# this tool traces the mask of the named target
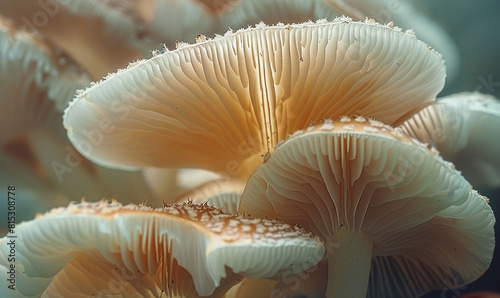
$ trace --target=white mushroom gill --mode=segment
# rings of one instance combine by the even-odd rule
[[[169,46],[173,46],[177,40],[188,41],[198,34],[212,35],[217,34],[222,34],[229,28],[245,28],[261,21],[267,24],[283,23],[288,24],[305,22],[311,20],[325,19],[332,20],[343,15],[360,20],[373,17],[377,22],[384,23],[394,22],[404,29],[413,29],[417,31],[419,38],[429,44],[443,54],[452,75],[460,68],[456,46],[445,31],[434,21],[428,18],[409,2],[405,1],[381,0],[363,0],[359,1],[327,0],[276,0],[272,1],[264,0],[217,1],[179,0],[149,0],[155,2],[157,6],[151,6],[145,19],[151,30],[162,37]]]
[[[174,201],[179,203],[192,201],[198,203],[205,203],[216,208],[220,209],[225,212],[231,214],[237,214],[239,207],[241,197],[246,181],[240,181],[242,180],[218,178],[204,183],[184,193],[175,198]]]
[[[24,186],[19,189],[19,195],[24,199],[18,201],[19,212],[17,217],[19,221],[31,218],[37,213],[68,202],[67,197],[63,194],[68,188],[64,189],[68,184],[61,185],[56,179],[52,179],[51,163],[56,161],[53,157],[62,158],[53,151],[43,151],[48,147],[58,147],[66,157],[65,146],[70,146],[61,123],[62,106],[66,106],[75,91],[90,82],[89,78],[77,65],[62,54],[60,50],[42,36],[25,32],[15,27],[11,21],[0,15],[0,187],[16,184]],[[7,226],[7,216],[0,216],[0,234]],[[72,184],[68,193],[75,194],[81,188]],[[82,173],[90,169],[82,161]],[[5,214],[7,206],[0,206],[0,211]],[[82,158],[79,154],[75,152],[76,156]]]
[[[451,164],[441,159],[435,151],[405,135],[401,131],[363,117],[352,118],[347,129],[345,116],[341,121],[329,121],[309,128],[289,138],[272,153],[268,161],[259,167],[249,179],[241,199],[240,212],[246,212],[258,217],[277,218],[291,224],[297,224],[319,235],[324,240],[328,256],[328,278],[327,297],[413,297],[430,290],[445,287],[445,280],[454,280],[459,285],[476,280],[488,267],[492,258],[494,246],[494,216],[485,198],[479,195]]]
[[[500,103],[498,99],[490,95],[478,93],[465,92],[447,96],[439,99],[436,102],[415,114],[401,125],[402,130],[410,136],[415,138],[424,143],[428,143],[436,148],[444,158],[454,163],[458,170],[476,187],[500,187],[500,157],[498,153],[500,144]]]
[[[119,269],[126,278],[120,279],[120,285],[127,292],[158,297],[164,292],[168,295],[186,295],[190,297],[214,295],[221,295],[242,276],[253,278],[278,278],[286,271],[314,266],[324,254],[324,246],[319,239],[299,228],[274,221],[225,214],[219,210],[209,206],[189,203],[156,209],[138,205],[123,205],[102,201],[98,203],[87,203],[71,204],[67,207],[55,209],[31,221],[23,223],[16,228],[18,237],[15,265],[18,271],[16,282],[19,296],[38,296],[49,293],[66,296],[71,292],[86,296],[103,294],[110,289],[99,287],[115,279],[114,271]],[[0,275],[4,280],[8,265],[8,238],[1,238]],[[4,287],[0,293],[3,298],[10,290]],[[80,276],[77,281],[64,282],[74,276]],[[96,265],[91,262],[98,262],[103,265]],[[88,288],[81,285],[87,282]],[[120,295],[119,291],[111,294]],[[84,267],[83,272],[77,269]]]
[[[207,169],[246,179],[278,142],[297,130],[306,128],[312,121],[353,113],[368,115],[391,124],[402,121],[421,108],[431,103],[443,86],[445,76],[443,62],[439,54],[410,34],[372,22],[355,22],[344,17],[331,22],[322,21],[294,25],[258,26],[221,36],[192,45],[181,45],[178,49],[160,54],[151,59],[137,62],[80,93],[65,112],[64,123],[71,141],[86,156],[97,163],[112,167],[126,168],[159,167],[191,167]],[[99,146],[88,146],[91,131],[101,135]],[[106,124],[113,129],[101,130]]]
[[[16,1],[0,1],[0,8],[1,14],[13,19],[17,26],[29,32],[39,32],[63,49],[73,59],[90,74],[97,79],[121,67],[125,67],[130,61],[150,56],[150,50],[157,48],[159,40],[147,32],[127,1],[76,0],[54,1],[39,1],[20,0]]]
[[[0,15],[0,108],[1,112],[0,123],[0,144],[4,145],[7,140],[16,135],[33,127],[50,130],[61,140],[66,139],[60,123],[61,113],[71,99],[76,90],[82,88],[91,82],[88,76],[72,61],[66,59],[60,50],[42,36],[25,32],[16,27],[7,19]]]

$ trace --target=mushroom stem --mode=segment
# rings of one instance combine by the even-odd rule
[[[369,276],[371,264],[373,242],[368,236],[361,232],[357,232],[342,230],[332,236],[327,246],[328,262],[328,283],[326,297],[366,297],[368,286]]]

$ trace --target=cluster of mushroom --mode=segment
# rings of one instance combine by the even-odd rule
[[[373,15],[373,11],[383,11],[388,7],[385,1],[365,2],[283,0],[277,1],[176,1],[154,0],[136,1],[132,0],[116,1],[91,0],[41,1],[20,0],[16,1],[0,1],[2,73],[11,80],[3,79],[0,86],[2,130],[0,165],[0,186],[23,182],[22,195],[28,198],[22,205],[21,219],[32,218],[37,211],[43,211],[82,196],[94,200],[115,195],[129,194],[139,200],[160,203],[162,199],[171,199],[200,180],[180,175],[176,177],[176,170],[163,171],[149,168],[138,172],[116,171],[97,166],[82,157],[69,143],[60,124],[61,115],[75,91],[111,72],[124,67],[131,61],[151,56],[151,50],[157,48],[160,41],[171,47],[178,40],[188,40],[200,33],[221,34],[228,28],[242,28],[260,21],[269,22],[299,23],[311,19],[332,18],[344,14],[359,18]],[[454,61],[453,47],[448,37],[436,26],[431,30],[426,30],[420,34],[444,52],[448,61]],[[425,18],[405,4],[401,4],[393,18],[406,27],[419,27]],[[99,135],[92,135],[94,143],[99,143]],[[432,26],[431,20],[425,20],[426,26]],[[5,225],[2,217],[0,233]],[[191,22],[180,24],[186,18]],[[17,65],[27,66],[14,70]]]
[[[122,205],[116,202],[82,203],[71,204],[67,207],[54,209],[33,221],[22,224],[18,227],[18,233],[23,236],[19,241],[16,254],[17,276],[14,284],[16,291],[0,290],[11,297],[37,297],[43,294],[49,297],[87,297],[91,296],[134,297],[140,296],[149,297],[179,297],[220,296],[244,277],[273,278],[295,268],[307,269],[316,263],[324,253],[324,246],[319,239],[299,228],[271,220],[252,219],[223,213],[218,209],[204,205],[188,204],[176,205],[155,209],[141,205]],[[2,249],[0,263],[8,268],[7,251]],[[2,269],[1,275],[4,280],[10,279]],[[5,239],[0,243],[5,246]]]
[[[126,200],[126,195],[134,196],[134,201],[152,199],[152,193],[141,172],[125,172],[97,166],[84,158],[76,151],[67,138],[62,122],[62,114],[77,90],[89,85],[92,79],[97,79],[109,72],[115,71],[117,67],[125,67],[129,61],[144,57],[143,53],[157,47],[156,43],[134,40],[123,33],[118,35],[116,30],[136,27],[129,18],[98,1],[4,1],[0,1],[0,63],[1,67],[0,82],[0,184],[4,189],[10,185],[19,185],[17,195],[24,199],[17,202],[17,221],[33,219],[37,212],[43,212],[57,206],[64,205],[76,198],[86,197],[92,200],[118,195]],[[0,235],[6,234],[7,217],[0,216]],[[113,46],[120,48],[119,55],[113,53]],[[113,27],[113,20],[120,21]],[[3,214],[5,205],[0,207]],[[84,6],[79,8],[78,3]]]
[[[71,141],[78,148],[86,139],[82,131],[96,128],[103,122],[113,123],[113,130],[107,133],[100,147],[88,153],[87,157],[95,162],[116,167],[194,167],[215,171],[225,176],[224,187],[215,187],[215,196],[233,182],[241,186],[231,190],[236,194],[244,187],[240,205],[232,208],[259,217],[277,218],[290,224],[296,224],[319,235],[327,244],[328,279],[316,295],[339,296],[414,296],[431,289],[442,287],[447,280],[457,280],[460,284],[475,280],[489,265],[494,249],[493,214],[485,198],[478,194],[449,161],[444,161],[433,147],[428,147],[417,140],[428,141],[417,131],[438,132],[453,139],[440,113],[447,101],[432,103],[444,84],[445,72],[440,55],[409,33],[371,21],[361,22],[341,18],[331,22],[322,21],[295,25],[257,26],[208,40],[201,37],[195,45],[181,45],[178,49],[157,54],[151,60],[139,61],[82,92],[65,112],[64,123]],[[491,119],[498,119],[498,102],[478,95],[462,99],[462,110],[487,105],[495,106]],[[432,127],[437,117],[443,125]],[[464,113],[463,121],[459,126],[468,126]],[[403,131],[414,132],[412,139]],[[207,193],[205,184],[200,191]]]
[[[435,101],[446,80],[442,56],[408,32],[370,20],[360,22],[344,17],[333,20],[269,26],[261,24],[210,39],[200,35],[192,45],[179,43],[176,50],[155,52],[152,58],[135,62],[80,92],[64,112],[63,123],[70,141],[83,156],[101,166],[130,170],[149,168],[196,168],[215,172],[219,176],[175,200],[189,199],[205,203],[188,202],[156,208],[139,205],[122,205],[116,202],[80,203],[53,210],[17,227],[20,237],[15,264],[18,269],[17,296],[61,295],[66,296],[210,296],[243,297],[260,289],[265,295],[323,297],[410,297],[449,285],[451,279],[457,286],[477,279],[490,265],[494,248],[494,216],[486,198],[478,194],[455,166],[467,177],[481,177],[485,160],[490,164],[491,181],[477,180],[495,186],[500,180],[498,155],[488,153],[475,158],[468,153],[480,150],[489,139],[476,131],[500,120],[500,105],[495,99],[479,94],[461,94]],[[8,238],[1,238],[0,266],[8,268]],[[2,279],[9,279],[1,270]]]

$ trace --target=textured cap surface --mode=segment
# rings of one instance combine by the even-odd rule
[[[344,18],[329,22],[271,26],[260,25],[207,40],[201,37],[195,45],[180,45],[176,51],[167,51],[147,61],[140,61],[83,91],[65,112],[64,123],[71,141],[85,155],[97,163],[115,167],[191,167],[222,171],[235,167],[234,176],[245,176],[252,172],[276,143],[295,131],[306,128],[312,121],[354,113],[373,117],[388,123],[395,123],[409,117],[412,113],[431,102],[444,84],[444,67],[440,55],[411,35],[373,22],[356,22]],[[100,135],[98,144],[89,147],[93,135]]]
[[[335,257],[336,249],[342,249],[343,234],[361,235],[365,242],[374,247],[362,252],[372,254],[368,294],[374,297],[411,297],[432,289],[446,287],[446,281],[454,281],[460,285],[478,278],[488,267],[491,261],[494,245],[494,217],[486,199],[478,194],[450,163],[442,160],[434,150],[394,129],[379,122],[360,117],[344,117],[335,121],[330,120],[296,133],[279,146],[266,163],[259,167],[250,178],[242,196],[240,212],[246,212],[258,217],[277,218],[291,224],[297,224],[321,236],[327,244],[327,252],[330,243]]]
[[[17,283],[19,293],[28,296],[41,295],[46,289],[64,294],[81,291],[88,295],[97,294],[100,290],[98,286],[113,276],[111,269],[121,270],[130,278],[121,285],[131,291],[149,293],[148,295],[159,295],[159,291],[166,291],[172,294],[189,295],[197,292],[201,296],[212,295],[226,276],[229,281],[223,281],[223,287],[236,283],[236,274],[252,278],[277,278],[284,271],[297,266],[307,268],[313,266],[324,253],[324,246],[318,239],[296,227],[274,221],[247,218],[225,214],[219,210],[205,205],[187,204],[168,206],[158,209],[134,205],[123,206],[117,202],[109,203],[103,202],[72,204],[65,208],[54,209],[32,221],[21,224],[15,229],[18,236],[16,251]],[[9,239],[3,237],[0,241],[1,250],[0,261],[1,266],[9,266],[6,253]],[[87,267],[78,280],[64,283],[65,276],[74,275],[74,267]],[[103,264],[88,267],[94,260]],[[89,288],[82,288],[80,283],[87,283]],[[58,283],[62,288],[54,288]],[[54,277],[56,284],[51,286]]]

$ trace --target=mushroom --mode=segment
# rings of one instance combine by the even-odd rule
[[[174,46],[177,41],[186,40],[186,38],[191,38],[200,34],[208,34],[221,33],[227,30],[227,26],[222,30],[220,19],[221,15],[228,9],[228,5],[234,0],[225,1],[171,0],[155,0],[156,4],[152,10],[148,14],[149,16],[146,21],[150,30],[161,37],[168,46]]]
[[[357,19],[364,19],[364,17],[359,17],[353,14],[348,14],[342,13],[341,7],[345,5],[339,1],[309,0],[311,1],[293,0],[279,0],[275,1],[249,0],[244,0],[232,6],[232,10],[221,16],[222,29],[227,28],[244,28],[258,22],[262,21],[268,24],[285,23],[299,23],[321,19],[332,20],[343,15]]]
[[[449,31],[440,26],[442,20],[437,21],[430,18],[426,15],[418,5],[415,6],[409,1],[377,0],[350,0],[348,1],[341,1],[345,4],[337,6],[337,10],[342,14],[350,16],[357,19],[372,18],[376,21],[382,23],[396,24],[403,29],[415,30],[418,34],[418,38],[434,48],[443,55],[447,69],[447,78],[448,82],[457,76],[461,66],[460,55],[458,48],[453,39],[449,35]]]
[[[29,296],[38,296],[44,294],[61,296],[109,294],[131,296],[132,294],[158,297],[164,292],[168,295],[185,295],[192,297],[224,294],[223,290],[216,288],[222,285],[225,290],[243,276],[253,278],[279,278],[284,271],[296,268],[308,268],[315,265],[324,253],[324,247],[318,238],[298,228],[272,220],[265,220],[226,214],[212,207],[192,203],[168,206],[157,209],[139,205],[124,205],[102,201],[97,203],[84,202],[53,210],[30,221],[16,226],[16,255],[14,263],[8,260],[8,244],[11,239],[6,237],[0,240],[0,266],[4,266],[0,274],[4,280],[10,264],[14,264],[16,269],[16,293],[5,287],[0,290],[3,296],[15,294]],[[108,288],[111,283],[119,283],[112,288]],[[123,276],[117,282],[116,275]],[[117,291],[126,291],[126,295]]]
[[[56,1],[41,1],[20,0],[16,1],[0,1],[0,10],[2,14],[13,19],[18,27],[32,33],[39,32],[61,48],[90,74],[96,80],[109,73],[126,66],[128,62],[145,57],[149,57],[152,49],[156,48],[155,37],[147,32],[133,8],[131,1],[78,0]]]
[[[17,217],[19,221],[32,218],[35,214],[69,202],[70,198],[80,198],[84,196],[95,200],[116,195],[133,195],[146,199],[152,196],[143,180],[140,172],[123,172],[100,167],[87,160],[77,152],[69,142],[62,124],[62,111],[71,99],[76,90],[91,83],[88,75],[59,48],[41,35],[28,33],[15,27],[13,23],[5,18],[0,16],[0,104],[0,187],[19,185],[19,196],[24,198],[18,201],[19,212]],[[2,228],[7,226],[7,217],[1,216],[0,221]]]
[[[278,281],[267,279],[246,279],[234,286],[226,293],[226,297],[237,298],[242,298],[265,297],[278,297],[276,296],[272,296],[273,290],[277,282]]]
[[[62,106],[67,104],[77,88],[81,88],[90,82],[88,76],[54,46],[41,36],[27,33],[17,29],[8,19],[0,16],[0,173],[0,186],[5,188],[10,185],[22,185],[16,193],[24,199],[17,202],[18,214],[17,220],[29,219],[37,212],[47,210],[52,206],[69,202],[59,189],[50,180],[51,168],[46,168],[41,161],[42,157],[52,153],[37,151],[37,145],[41,143],[66,141],[66,146],[70,146],[61,124]],[[7,217],[2,215],[0,222],[2,229],[7,226]]]
[[[268,24],[285,23],[302,23],[310,20],[325,19],[331,20],[342,15],[335,8],[335,4],[331,5],[322,0],[303,1],[299,0],[275,1],[221,0],[217,1],[199,0],[151,0],[145,9],[141,9],[144,22],[148,25],[148,29],[162,37],[167,46],[174,46],[176,42],[201,34],[205,35],[222,34],[229,28],[244,28],[262,21]]]
[[[229,28],[245,28],[261,21],[267,24],[286,23],[300,23],[312,20],[324,19],[332,20],[343,15],[357,19],[364,19],[372,17],[380,23],[389,23],[393,21],[404,28],[418,30],[420,38],[440,51],[444,56],[451,74],[455,74],[459,68],[459,56],[455,45],[446,32],[435,22],[428,18],[411,4],[406,2],[398,2],[383,0],[362,1],[322,0],[276,0],[272,1],[264,0],[225,0],[221,1],[193,0],[150,0],[145,3],[153,1],[156,5],[150,5],[146,11],[144,19],[149,29],[162,37],[168,46],[173,46],[176,41],[183,40],[199,34],[222,34]]]
[[[457,168],[475,186],[500,187],[500,157],[497,152],[500,145],[500,102],[494,97],[486,94],[465,92],[451,95],[442,98],[433,104],[418,112],[401,125],[402,130],[410,136],[435,147],[445,159],[453,162]]]
[[[11,21],[0,16],[0,57],[2,80],[0,80],[0,103],[3,114],[0,118],[0,129],[2,130],[0,143],[4,144],[12,135],[27,127],[45,128],[56,131],[57,129],[61,132],[61,113],[73,96],[76,90],[82,88],[91,82],[86,73],[65,56],[60,50],[40,35],[26,33],[14,26]],[[59,139],[66,139],[64,133],[59,133]]]
[[[194,188],[193,189],[178,196],[174,201],[179,203],[191,201],[198,203],[205,203],[210,206],[221,209],[224,212],[231,214],[237,214],[240,203],[241,195],[245,186],[245,181],[234,179],[220,178],[206,182]]]
[[[297,130],[306,128],[312,121],[354,113],[369,115],[390,124],[398,124],[423,107],[431,103],[444,84],[444,67],[440,55],[412,35],[372,22],[355,22],[345,17],[331,22],[322,21],[295,25],[258,26],[208,40],[201,36],[195,45],[180,45],[177,50],[156,54],[154,58],[136,62],[80,93],[65,112],[64,123],[70,140],[83,155],[100,165],[126,169],[150,167],[179,168],[185,167],[206,169],[231,177],[245,179],[262,163],[278,142]],[[100,129],[106,125],[113,129]]]
[[[234,286],[226,293],[226,297],[242,298],[249,297],[309,297],[325,297],[326,287],[328,276],[328,263],[322,259],[316,266],[304,270],[299,274],[293,271],[286,272],[280,281],[265,279],[251,279],[245,278],[238,284]]]
[[[327,297],[412,297],[430,290],[445,287],[451,280],[460,285],[473,281],[483,274],[490,264],[495,244],[493,227],[495,219],[485,197],[479,195],[451,164],[443,160],[435,150],[380,122],[361,117],[344,117],[337,120],[328,120],[298,132],[277,147],[268,160],[252,174],[243,193],[239,211],[249,213],[253,216],[275,218],[290,224],[297,224],[318,235],[325,243],[328,266]]]
[[[163,201],[169,203],[177,202],[180,196],[210,181],[219,180],[223,178],[219,175],[211,171],[196,169],[185,169],[163,168],[145,168],[141,171],[143,172],[144,180],[153,193],[155,198],[162,198]]]

